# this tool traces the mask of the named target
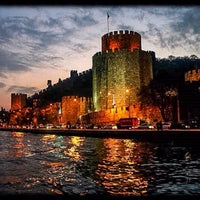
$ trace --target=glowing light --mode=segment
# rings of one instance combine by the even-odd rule
[[[23,141],[24,133],[20,132],[12,132],[11,134],[15,137],[16,143],[12,146],[16,149],[15,150],[13,154],[14,157],[16,158],[21,157],[25,154]]]
[[[148,178],[142,176],[142,175],[137,169],[137,164],[144,161],[140,154],[146,153],[146,149],[142,146],[137,144],[130,140],[120,140],[108,138],[104,140],[104,145],[107,151],[106,156],[98,166],[96,173],[102,179],[102,183],[108,193],[116,195],[124,195],[129,196],[127,195],[141,196],[147,193],[148,182]]]
[[[54,141],[55,140],[57,136],[55,135],[45,135],[42,137],[42,141],[45,143],[47,143],[49,141]]]
[[[84,139],[80,137],[73,136],[72,138],[71,136],[71,142],[72,146],[67,150],[64,151],[64,154],[70,157],[74,160],[76,161],[80,160],[82,156],[81,155],[78,148],[79,147],[83,144]]]

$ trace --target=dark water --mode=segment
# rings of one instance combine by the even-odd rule
[[[78,195],[80,196],[98,194],[107,194],[129,196],[150,196],[159,194],[186,195],[200,195],[200,154],[199,147],[191,144],[176,144],[172,141],[167,143],[155,143],[135,141],[133,139],[91,138],[72,136],[47,135],[17,132],[6,132],[0,131],[0,194],[39,194]]]

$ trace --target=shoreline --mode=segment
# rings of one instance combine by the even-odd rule
[[[109,138],[130,139],[135,139],[141,141],[149,141],[153,142],[166,141],[174,141],[191,142],[200,144],[200,129],[170,129],[166,130],[158,131],[155,129],[151,130],[151,129],[144,130],[132,129],[131,130],[127,129],[119,129],[115,130],[109,129],[62,129],[64,128],[58,129],[41,129],[35,128],[37,129],[31,128],[33,129],[13,128],[0,128],[0,131],[22,132],[28,133],[39,134],[52,134],[66,136],[92,137],[101,138]]]

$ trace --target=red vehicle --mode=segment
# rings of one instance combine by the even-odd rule
[[[118,129],[130,129],[137,128],[139,125],[139,119],[135,117],[136,118],[120,118],[117,124]]]

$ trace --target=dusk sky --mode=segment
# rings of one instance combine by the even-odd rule
[[[109,14],[109,32],[121,30],[130,30],[140,33],[142,40],[142,49],[146,51],[150,50],[155,52],[157,58],[166,58],[171,55],[181,57],[195,55],[200,57],[200,6],[155,6],[125,5],[123,6],[40,6],[17,6],[14,7],[10,6],[0,6],[0,13],[0,106],[9,110],[11,106],[11,93],[25,93],[29,96],[47,87],[47,80],[52,80],[52,84],[58,83],[59,78],[62,80],[70,76],[70,70],[77,70],[79,73],[92,68],[92,56],[101,50],[101,37],[108,32],[107,19],[107,11]]]

